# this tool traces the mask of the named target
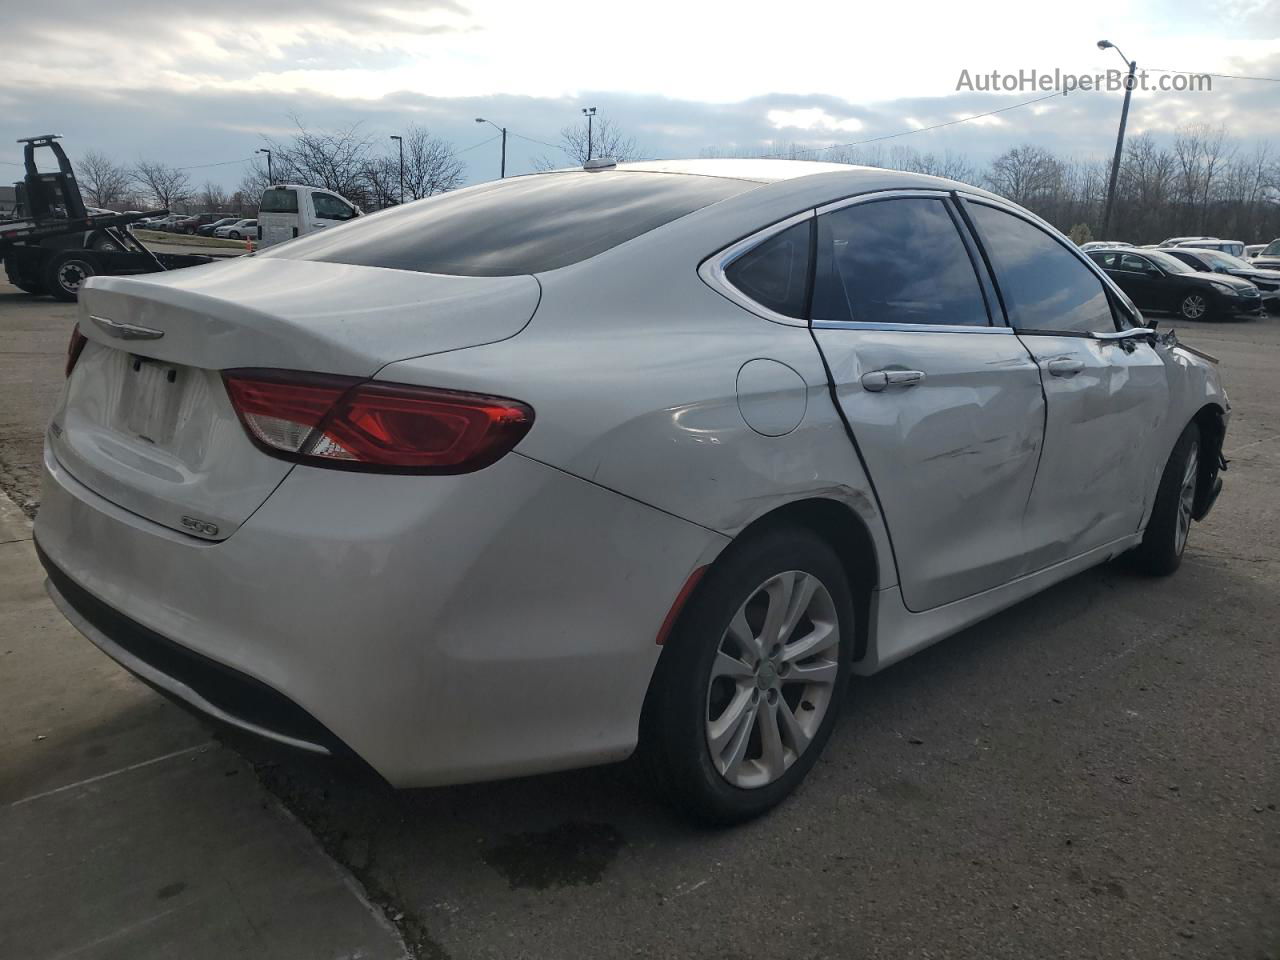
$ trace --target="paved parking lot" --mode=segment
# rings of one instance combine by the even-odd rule
[[[921,958],[1176,957],[1280,959],[1280,495],[1280,318],[1245,324],[1175,324],[1187,341],[1220,357],[1234,407],[1225,491],[1209,521],[1195,529],[1182,571],[1167,581],[1143,579],[1114,564],[1082,575],[851,688],[847,713],[806,785],[771,817],[731,831],[701,832],[685,826],[638,789],[628,766],[467,787],[396,793],[357,774],[235,739],[250,765],[203,801],[209,812],[140,831],[115,880],[101,863],[91,876],[25,863],[20,896],[0,898],[0,930],[80,924],[82,912],[121,909],[105,892],[141,865],[186,846],[203,849],[265,785],[363,885],[420,957],[849,957]],[[65,746],[70,710],[94,699],[85,686],[129,687],[118,717],[99,707],[93,723],[129,725],[136,755],[163,771],[167,753],[205,737],[193,724],[174,734],[170,712],[105,661],[66,678],[31,666],[40,655],[29,634],[89,647],[34,600],[0,642],[0,671],[26,670],[27,685],[40,690],[45,739],[8,749],[0,769],[0,796],[16,796],[21,778]],[[73,308],[27,297],[0,283],[0,487],[29,513],[36,509],[39,438],[57,391]],[[204,909],[166,930],[164,945],[136,936],[127,955],[90,942],[76,956],[192,956],[209,923],[238,923]],[[19,849],[33,858],[57,844],[58,816],[29,821],[0,817],[0,851]],[[148,810],[163,811],[193,802],[178,780],[155,775],[147,787]],[[10,946],[23,957],[64,956],[46,942]],[[233,753],[215,746],[231,768],[241,769]]]

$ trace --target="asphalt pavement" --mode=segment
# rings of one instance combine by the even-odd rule
[[[219,734],[213,744],[195,723],[176,732],[158,699],[140,689],[94,708],[93,724],[152,736],[158,753],[196,743],[218,751],[212,770],[240,769],[202,799],[212,823],[233,822],[255,797],[278,797],[422,957],[993,958],[1121,957],[1280,960],[1280,637],[1280,317],[1249,323],[1171,323],[1188,342],[1219,357],[1233,405],[1224,493],[1210,518],[1194,529],[1183,568],[1171,579],[1143,579],[1117,563],[1087,572],[873,677],[854,681],[842,721],[805,787],[771,816],[734,830],[692,829],[650,798],[628,765],[500,783],[397,793],[355,772]],[[0,286],[0,487],[31,513],[37,505],[40,434],[56,397],[73,310]],[[191,803],[191,791],[156,775],[145,808],[155,821],[114,869],[104,861],[91,873],[40,870],[39,851],[60,846],[64,818],[0,819],[0,851],[19,850],[29,863],[0,899],[0,931],[82,923],[71,905],[151,862],[167,863],[189,841],[181,819],[164,813]],[[15,672],[49,705],[80,704],[130,682],[37,599],[4,621],[0,677]],[[86,663],[70,677],[32,652],[31,635],[52,631]],[[0,793],[13,786],[39,742],[4,747]],[[167,927],[177,956],[201,934],[198,925]],[[25,949],[13,956],[57,956],[58,951]],[[256,853],[238,866],[252,876]]]

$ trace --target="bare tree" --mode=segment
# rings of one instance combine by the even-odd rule
[[[256,206],[259,202],[263,192],[272,182],[268,175],[266,167],[255,158],[247,169],[246,169],[236,190],[235,195]]]
[[[1043,200],[1059,186],[1062,173],[1061,163],[1045,150],[1029,143],[1006,151],[993,161],[986,175],[986,180],[993,190],[1022,205],[1029,205],[1038,200]]]
[[[227,197],[226,192],[222,186],[207,181],[201,190],[199,201],[205,212],[222,212],[227,204]]]
[[[400,200],[399,154],[395,156],[388,156],[373,158],[366,165],[363,174],[366,191],[366,204],[372,209],[379,209],[398,204]],[[407,171],[406,172],[406,197],[408,196]]]
[[[371,160],[372,138],[363,132],[359,123],[332,131],[312,131],[295,117],[298,132],[288,141],[269,140],[276,182],[294,182],[322,188],[342,195],[361,205],[369,205],[365,187],[367,170]]]
[[[441,138],[430,134],[427,128],[417,125],[410,125],[403,139],[406,196],[416,200],[439,193],[454,189],[462,182],[463,165],[448,142]]]
[[[633,138],[625,134],[607,117],[596,117],[590,126],[590,138],[587,121],[564,127],[560,133],[560,151],[569,158],[569,165],[582,165],[588,158],[588,140],[590,139],[590,157],[595,158],[610,158],[622,162],[638,159],[641,154]],[[535,168],[541,170],[553,169],[565,165],[563,161],[544,156],[534,162]]]
[[[115,162],[106,155],[95,151],[87,151],[77,165],[77,179],[88,205],[103,208],[119,205],[123,200],[131,185],[130,173],[125,167]]]
[[[132,178],[142,192],[159,207],[168,209],[189,198],[192,191],[190,180],[186,173],[176,168],[170,167],[161,162],[139,161],[131,172]]]

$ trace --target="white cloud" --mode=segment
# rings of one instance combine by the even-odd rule
[[[769,110],[766,115],[768,122],[777,129],[792,128],[809,131],[837,131],[854,132],[862,130],[864,126],[861,120],[852,117],[837,118],[821,108],[812,107],[796,109],[777,109]]]

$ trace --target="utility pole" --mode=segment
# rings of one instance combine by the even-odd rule
[[[1126,62],[1129,68],[1125,83],[1125,91],[1114,157],[1111,169],[1102,225],[1101,240],[1109,237],[1110,223],[1119,169],[1122,157],[1124,138],[1132,91],[1135,85],[1136,61],[1129,61],[1112,42],[1101,40],[1096,44],[1101,51],[1113,47]]]
[[[272,150],[264,148],[260,148],[255,151],[255,153],[266,154],[268,169],[268,178],[271,183],[274,183],[274,177],[272,169]]]
[[[499,126],[495,123],[484,118],[479,117],[475,118],[475,123],[488,123],[500,132],[502,140],[501,145],[501,155],[500,178],[505,179],[505,173],[506,150],[507,140],[507,128]]]
[[[399,203],[403,206],[404,200],[404,166],[403,143],[402,135],[391,135],[390,138],[398,142],[399,148],[399,178],[400,182]]]
[[[588,108],[582,108],[582,113],[587,117],[588,123],[588,139],[586,160],[589,162],[592,158],[592,151],[593,145],[592,141],[593,119],[597,111],[597,107],[590,107]]]

